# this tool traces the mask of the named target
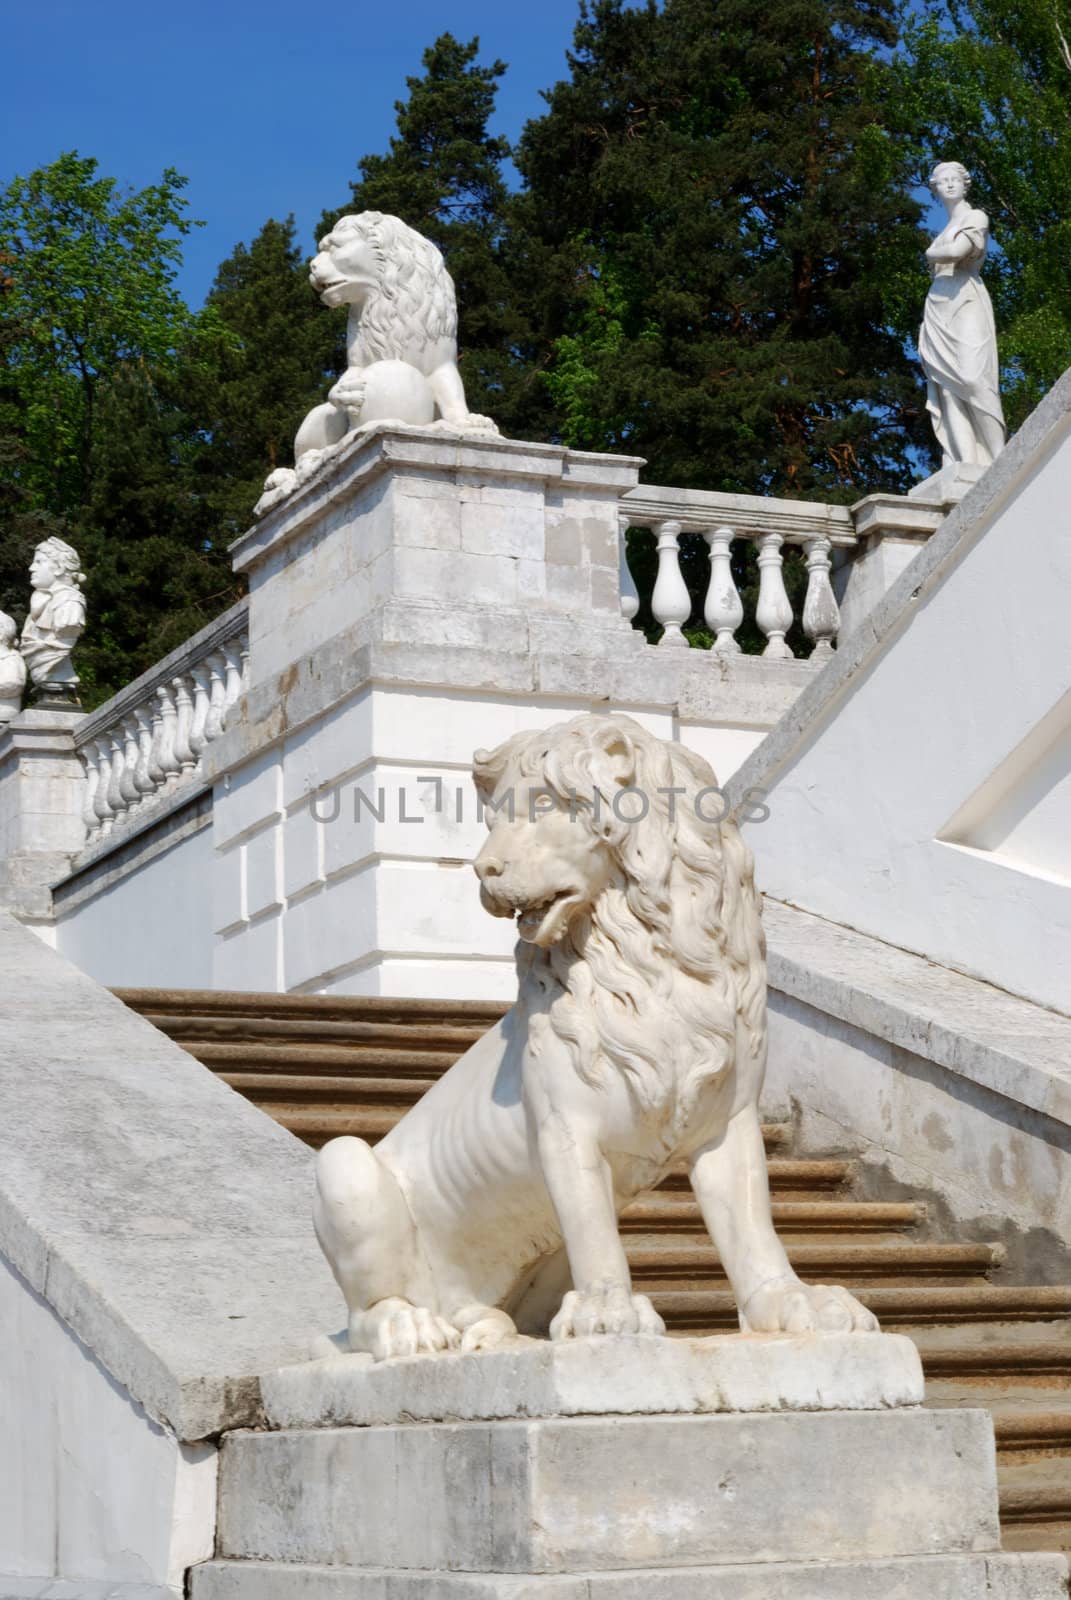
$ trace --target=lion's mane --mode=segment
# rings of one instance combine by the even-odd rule
[[[577,822],[610,845],[617,870],[589,914],[575,918],[563,940],[546,951],[520,943],[517,963],[544,993],[548,1024],[569,1049],[578,1074],[596,1084],[609,1069],[626,1075],[644,1106],[668,1109],[671,1135],[682,1132],[701,1089],[725,1071],[740,1042],[756,1061],[765,1053],[765,944],[750,852],[733,820],[714,820],[724,808],[716,794],[696,799],[717,784],[709,764],[684,746],[657,739],[629,717],[614,717],[634,750],[633,794],[620,800],[621,813],[638,814],[645,796],[647,814],[634,823],[620,820],[594,774],[605,717],[581,716],[546,732],[516,735],[490,754],[478,753],[474,776],[481,793],[489,797],[507,768],[517,761],[521,775],[575,809]]]
[[[407,360],[414,342],[427,348],[444,340],[457,341],[457,312],[454,286],[438,248],[398,218],[372,211],[344,216],[334,226],[331,233],[340,235],[359,234],[371,244],[381,269],[378,287],[365,304],[360,314],[359,365],[386,360]]]

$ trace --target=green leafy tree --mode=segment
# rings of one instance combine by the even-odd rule
[[[186,179],[168,168],[159,183],[135,193],[122,191],[115,179],[98,175],[97,162],[68,151],[49,166],[13,180],[0,193],[0,258],[4,274],[3,312],[8,334],[4,355],[6,379],[17,392],[26,452],[21,473],[32,499],[56,512],[79,506],[88,492],[99,386],[120,363],[131,359],[162,362],[172,355],[189,322],[189,313],[172,281],[181,257],[181,239],[191,226],[181,194]]]
[[[899,64],[905,112],[918,137],[917,170],[923,180],[937,159],[961,160],[972,173],[971,201],[990,214],[995,246],[985,273],[997,319],[1006,415],[1014,430],[1071,362],[1071,76],[1071,11],[1063,0],[926,0],[925,8],[910,19]]]

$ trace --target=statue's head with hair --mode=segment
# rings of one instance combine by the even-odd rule
[[[57,536],[52,536],[36,546],[30,570],[31,580],[37,588],[48,588],[51,582],[73,585],[85,584],[85,576],[80,567],[80,558],[73,547]],[[46,565],[53,575],[52,581],[43,575]]]
[[[929,176],[928,185],[933,195],[938,196],[939,192],[938,185],[943,175],[952,175],[960,179],[962,183],[964,196],[968,193],[972,182],[971,175],[963,164],[955,161],[943,161],[937,163]]]

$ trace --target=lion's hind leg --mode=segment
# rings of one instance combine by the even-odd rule
[[[406,1199],[395,1177],[363,1140],[344,1136],[326,1144],[317,1158],[314,1221],[317,1237],[346,1301],[349,1314],[349,1341],[352,1349],[371,1353],[376,1359],[421,1353],[435,1353],[458,1345],[459,1329],[439,1315],[434,1288]]]

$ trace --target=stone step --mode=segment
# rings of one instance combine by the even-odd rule
[[[738,1564],[559,1575],[499,1575],[438,1570],[402,1572],[323,1565],[213,1560],[191,1569],[190,1600],[1067,1600],[1067,1563],[1061,1555],[1046,1553],[1001,1553],[849,1561],[748,1566]]]
[[[940,1284],[918,1286],[853,1284],[853,1291],[887,1328],[909,1331],[946,1326],[953,1328],[978,1325],[981,1335],[989,1334],[989,1324],[998,1324],[998,1330],[1020,1322],[1042,1325],[1046,1320],[1061,1321],[1071,1315],[1071,1286],[999,1286],[983,1282],[960,1286]],[[706,1334],[737,1326],[736,1304],[728,1289],[675,1290],[657,1292],[653,1298],[671,1333]]]
[[[802,1244],[789,1241],[787,1254],[794,1268],[809,1282],[877,1283],[909,1279],[921,1283],[954,1279],[966,1281],[981,1279],[1002,1261],[1004,1252],[1000,1245],[980,1243],[844,1243],[834,1240]],[[671,1289],[690,1281],[724,1277],[712,1243],[633,1235],[625,1237],[626,1249],[636,1285],[646,1291]]]
[[[401,1085],[414,1089],[410,1081],[415,1077],[420,1080],[412,1095],[417,1100],[431,1082],[444,1074],[457,1058],[458,1052],[406,1046],[394,1049],[367,1043],[354,1045],[301,1043],[289,1045],[178,1040],[179,1045],[215,1072],[251,1075],[256,1080],[275,1074],[305,1079],[312,1095],[320,1092],[320,1080],[327,1075],[343,1084],[354,1097],[362,1094],[364,1077],[396,1075]]]
[[[934,1380],[953,1378],[960,1384],[967,1382],[984,1388],[999,1380],[1010,1379],[1014,1384],[1064,1388],[1071,1377],[1071,1345],[1065,1340],[1031,1341],[1010,1339],[1002,1340],[931,1344],[923,1337],[916,1337],[928,1376]]]
[[[844,1234],[904,1231],[920,1224],[926,1220],[926,1206],[920,1202],[890,1203],[845,1200],[774,1202],[774,1220],[776,1226],[787,1231],[823,1233],[833,1231]],[[696,1234],[706,1237],[706,1228],[698,1203],[686,1194],[678,1191],[661,1190],[629,1205],[620,1216],[620,1225],[625,1232],[652,1232]]]
[[[343,1018],[168,1014],[144,1011],[146,1019],[183,1045],[226,1043],[295,1048],[303,1045],[382,1046],[418,1052],[425,1050],[451,1050],[456,1058],[487,1031],[484,1024],[423,1020],[417,1023],[366,1018]]]
[[[1071,1466],[1068,1462],[1041,1457],[1025,1462],[1001,1464],[999,1476],[999,1503],[1002,1524],[1007,1528],[1029,1525],[1051,1527],[1054,1523],[1071,1524]]]
[[[502,1002],[281,994],[266,992],[211,990],[180,990],[122,987],[112,991],[123,1002],[143,1015],[165,1018],[194,1016],[310,1020],[393,1022],[410,1028],[443,1022],[486,1029],[503,1016],[509,1007]]]

